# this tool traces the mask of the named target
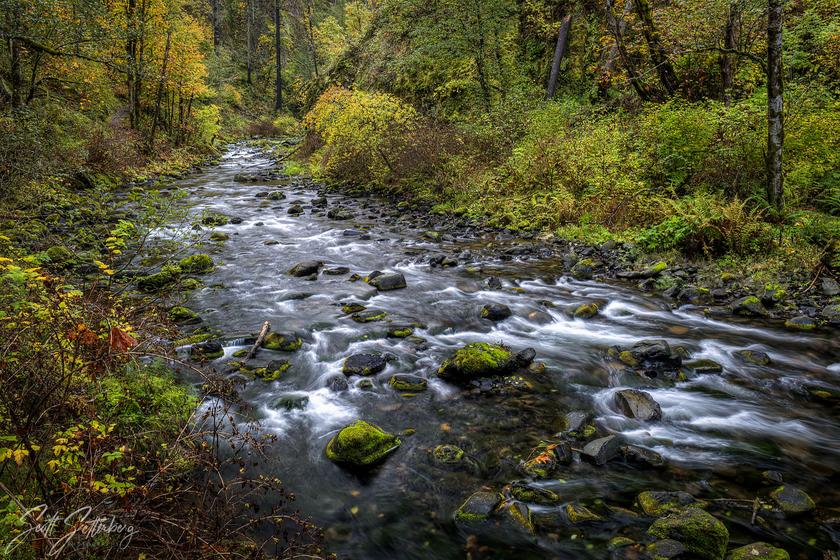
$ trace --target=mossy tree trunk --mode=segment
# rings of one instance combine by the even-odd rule
[[[782,158],[784,134],[783,105],[782,50],[783,46],[782,33],[783,11],[783,0],[768,0],[768,17],[767,40],[768,47],[767,78],[768,109],[767,113],[768,127],[767,154],[767,198],[770,205],[778,212],[783,211],[783,179]]]

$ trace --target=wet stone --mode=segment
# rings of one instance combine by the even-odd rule
[[[784,485],[775,489],[770,493],[770,497],[783,512],[787,514],[800,514],[808,512],[815,508],[814,502],[808,494],[801,490],[791,485]]]
[[[407,284],[403,275],[397,272],[398,273],[383,273],[369,278],[368,283],[376,288],[380,291],[387,291],[405,288]]]
[[[501,501],[501,496],[496,492],[480,491],[469,496],[466,500],[457,510],[454,516],[456,521],[469,522],[483,521],[489,519]]]
[[[770,364],[771,360],[768,354],[764,352],[755,350],[745,349],[734,352],[734,356],[743,363],[754,365],[765,366]]]
[[[683,544],[675,540],[669,539],[665,539],[649,544],[646,549],[648,556],[653,559],[660,560],[667,560],[681,557],[687,550]]]
[[[684,363],[683,366],[696,374],[709,374],[722,373],[723,369],[722,365],[710,359],[696,359]]]
[[[686,550],[699,558],[707,560],[723,560],[725,555],[729,538],[728,531],[722,522],[707,512],[698,508],[690,507],[656,520],[648,530],[648,534],[657,538],[675,540],[685,546]]]
[[[396,374],[389,379],[389,384],[394,390],[402,392],[414,392],[425,391],[427,388],[427,380],[419,376],[408,374]]]
[[[354,375],[369,376],[383,371],[387,365],[387,361],[381,354],[367,353],[361,353],[352,355],[346,359],[343,364],[342,370],[345,375]]]
[[[336,392],[346,391],[349,387],[349,385],[345,375],[333,375],[327,380],[326,385],[331,391]]]
[[[604,437],[594,440],[586,444],[581,452],[582,457],[600,466],[605,464],[612,459],[619,455],[622,442],[621,437],[614,435]]]
[[[756,542],[732,550],[726,560],[790,560],[790,557],[786,550],[774,547],[764,542]]]
[[[295,265],[289,270],[289,274],[296,277],[303,277],[317,274],[323,265],[323,261],[310,260],[312,261],[303,261]]]
[[[675,512],[697,503],[697,500],[691,495],[685,492],[646,491],[639,494],[637,498],[637,502],[644,513],[649,516],[656,517]]]
[[[507,305],[498,303],[491,303],[483,306],[480,313],[480,317],[493,321],[500,321],[510,317],[512,315],[512,311]]]
[[[633,389],[624,389],[615,393],[615,403],[618,408],[625,416],[644,421],[660,420],[662,416],[661,407],[652,397],[648,392]]]

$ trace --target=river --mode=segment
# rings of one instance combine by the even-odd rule
[[[217,265],[187,301],[210,328],[224,333],[225,356],[213,362],[220,370],[243,345],[234,344],[269,320],[274,331],[298,333],[303,347],[292,353],[261,352],[257,359],[286,358],[292,366],[275,381],[250,380],[240,392],[265,430],[279,437],[263,470],[278,477],[297,498],[294,506],[325,529],[326,546],[343,558],[464,558],[469,531],[453,522],[453,513],[469,495],[483,487],[497,490],[516,479],[556,492],[561,501],[553,505],[531,505],[532,514],[546,518],[573,502],[599,514],[601,521],[573,524],[567,519],[531,535],[514,530],[478,537],[494,558],[607,558],[607,541],[617,535],[641,538],[652,518],[631,514],[637,493],[646,490],[679,490],[710,501],[725,499],[751,500],[772,490],[763,471],[778,471],[785,481],[811,494],[821,511],[840,506],[837,474],[840,463],[840,345],[831,333],[800,334],[758,323],[708,318],[700,311],[638,291],[627,284],[571,280],[557,257],[544,258],[540,243],[503,234],[447,235],[428,234],[424,224],[383,199],[349,197],[295,177],[272,185],[236,183],[235,174],[270,169],[274,163],[256,148],[235,144],[218,163],[179,182],[195,212],[219,212],[242,220],[213,229],[231,235],[227,242],[205,244]],[[558,475],[530,483],[518,465],[540,441],[549,441],[568,426],[567,413],[577,411],[590,416],[600,435],[621,434],[626,442],[661,454],[668,466],[657,468],[617,459],[601,466],[577,459]],[[434,371],[457,347],[476,341],[501,342],[516,351],[531,347],[546,370],[526,377],[525,383],[466,390],[437,378]],[[793,557],[815,558],[837,546],[831,526],[812,516],[750,524],[750,510],[729,512],[730,547],[761,540],[785,547]],[[395,433],[415,430],[382,465],[362,477],[334,464],[324,456],[325,445],[339,428],[359,418]],[[723,367],[722,373],[693,374],[675,382],[643,378],[607,357],[610,346],[627,347],[642,339],[662,339],[694,358],[712,359]],[[349,390],[335,392],[326,385],[348,356],[365,351],[390,354],[386,370],[372,377],[371,387],[351,376]],[[615,407],[614,392],[627,387],[644,388],[661,407],[662,420],[645,422],[626,417]],[[381,292],[350,274],[364,276],[374,270],[402,272],[407,288]],[[431,451],[440,444],[456,444],[469,459],[468,468],[450,469],[433,461]],[[411,373],[428,379],[428,389],[405,397],[386,383],[394,373]],[[287,274],[296,262],[323,260],[325,269],[347,267],[350,272],[305,279]],[[357,323],[340,309],[348,301],[388,313],[385,321]],[[502,303],[512,309],[512,317],[495,323],[479,316],[483,304]],[[746,364],[732,354],[745,348],[768,353],[770,365]],[[598,302],[601,312],[589,320],[574,318],[569,310],[584,302]],[[389,324],[415,324],[414,338],[386,338]],[[324,210],[340,206],[353,212],[352,220],[331,220]],[[274,404],[283,396],[308,397],[290,410]],[[272,201],[256,193],[281,190],[287,198]],[[452,266],[431,266],[436,257],[452,257]],[[287,213],[295,202],[303,207],[302,215]],[[487,283],[490,277],[501,279],[501,287]]]

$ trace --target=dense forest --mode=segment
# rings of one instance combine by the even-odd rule
[[[283,474],[260,466],[285,440],[259,427],[229,373],[275,383],[290,365],[247,367],[257,352],[320,349],[315,335],[291,340],[272,331],[288,319],[246,306],[253,293],[238,295],[260,337],[220,336],[191,307],[201,295],[238,285],[241,278],[203,280],[216,269],[226,274],[224,247],[236,222],[224,207],[202,206],[202,191],[189,182],[197,174],[211,186],[237,165],[230,182],[270,191],[278,181],[323,192],[256,192],[265,208],[291,197],[287,215],[359,221],[371,202],[326,210],[328,196],[380,201],[385,221],[429,244],[464,243],[421,264],[481,276],[476,245],[504,252],[495,263],[519,259],[526,244],[577,281],[620,279],[643,293],[699,308],[720,341],[737,336],[711,322],[730,318],[784,331],[773,339],[810,348],[799,353],[836,363],[840,296],[840,0],[0,0],[0,421],[0,558],[321,558],[333,554],[332,543],[353,541],[310,508],[297,506]],[[697,543],[682,525],[655,535],[688,547],[673,555],[635,542],[610,525],[611,537],[575,554],[616,558],[724,558],[735,545]],[[533,356],[514,355],[501,343],[454,354],[436,371],[456,385],[470,368],[537,373]],[[751,391],[800,391],[810,406],[828,406],[829,434],[837,435],[837,370],[789,359],[778,362],[814,375],[815,381],[768,384]],[[596,436],[595,422],[568,429],[563,443],[531,438],[516,467],[538,480],[534,461],[554,466],[569,439],[569,458]],[[837,558],[836,501],[830,536],[811,537],[813,526],[765,531],[796,558]],[[695,350],[618,348],[619,339],[606,358],[636,371],[668,371]],[[434,547],[434,535],[406,557],[494,557],[479,529],[460,527],[458,553]],[[561,531],[536,529],[516,504],[560,500],[532,489],[531,494],[492,505],[520,530],[561,543]],[[784,501],[733,490],[731,502],[755,515],[775,505],[790,514]],[[435,323],[434,317],[389,324],[387,338],[422,344],[415,332]],[[358,324],[379,322],[387,315],[341,299],[337,305]],[[605,313],[606,302],[593,295],[568,315],[573,323]],[[319,278],[327,249],[290,269],[291,277]],[[591,505],[564,506],[566,525],[605,518]],[[394,278],[357,264],[361,284],[386,292]],[[264,245],[317,252],[297,230]],[[459,463],[465,455],[455,444],[432,446],[437,462]],[[326,450],[330,460],[342,437],[369,437],[362,422],[344,428]],[[479,320],[504,321],[513,304],[485,304]],[[677,507],[665,502],[633,504],[661,521]],[[216,362],[233,343],[243,361],[227,371]],[[689,510],[716,535],[722,523],[693,505]],[[369,240],[376,225],[354,225],[344,238]],[[764,547],[726,558],[785,558]],[[559,311],[538,299],[540,311],[523,312],[530,322]],[[378,557],[393,557],[401,547],[381,536]],[[122,528],[96,531],[92,519],[122,519]],[[743,350],[748,368],[767,366],[759,352]],[[396,376],[387,383],[413,395],[419,386]],[[291,410],[320,403],[313,395],[279,406]],[[525,294],[531,286],[517,280],[504,283],[506,293]],[[563,549],[543,548],[532,557],[564,558]],[[449,323],[428,336],[456,336]],[[299,285],[289,301],[311,298]],[[378,556],[350,547],[348,557]],[[489,469],[501,478],[506,459]],[[532,550],[508,541],[506,551]],[[815,504],[801,489],[795,500]],[[494,274],[489,288],[503,290]]]

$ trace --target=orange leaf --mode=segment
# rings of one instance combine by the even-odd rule
[[[109,340],[111,348],[119,352],[125,351],[137,344],[136,340],[120,329],[116,327],[112,327],[110,331],[110,340]]]

